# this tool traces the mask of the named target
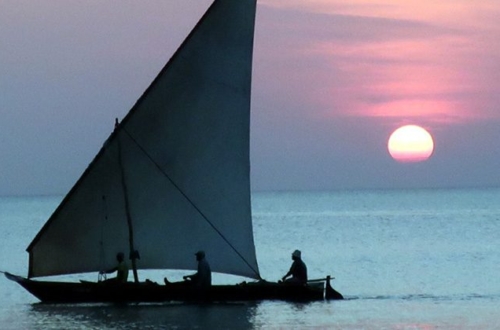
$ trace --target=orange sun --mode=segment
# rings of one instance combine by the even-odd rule
[[[434,143],[431,135],[422,127],[414,125],[406,125],[395,130],[391,135],[388,142],[388,150],[393,159],[399,162],[419,162],[427,160],[432,155],[434,148]]]

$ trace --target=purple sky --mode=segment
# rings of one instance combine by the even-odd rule
[[[259,0],[257,13],[252,104],[252,182],[254,190],[273,190],[498,186],[500,182],[500,94],[498,90],[500,82],[500,2],[493,0],[474,2],[467,0]],[[1,0],[0,9],[0,195],[63,194],[74,184],[112,130],[115,117],[122,118],[144,91],[209,5],[210,0],[136,1]],[[387,141],[392,131],[403,124],[417,124],[427,129],[435,139],[435,152],[427,162],[398,164],[387,153]]]

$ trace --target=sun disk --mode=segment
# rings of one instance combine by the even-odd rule
[[[399,162],[419,162],[427,160],[432,155],[434,148],[434,144],[431,134],[421,127],[416,125],[406,125],[395,130],[391,135],[388,142],[388,150],[393,159]]]

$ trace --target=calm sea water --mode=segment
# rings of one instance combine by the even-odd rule
[[[43,305],[13,282],[0,278],[0,329],[294,329],[310,328],[319,329],[500,329],[500,189],[474,190],[414,190],[295,193],[258,193],[253,195],[254,228],[257,254],[262,276],[268,280],[277,280],[289,269],[291,251],[301,249],[311,277],[335,276],[334,287],[348,299],[342,301],[318,302],[302,304],[282,302],[234,303],[206,305],[161,304],[121,306],[107,305]],[[0,198],[0,270],[26,275],[28,260],[25,248],[60,201],[61,197]],[[140,274],[154,280],[161,280],[166,272],[155,271]],[[215,282],[240,280],[216,276]],[[182,276],[177,272],[170,272],[168,277]],[[97,274],[89,274],[88,279],[97,280]]]

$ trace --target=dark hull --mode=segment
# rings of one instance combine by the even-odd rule
[[[270,300],[311,301],[327,299],[343,299],[342,295],[331,288],[329,281],[313,283],[309,285],[299,285],[265,282],[243,283],[235,285],[215,285],[203,292],[185,283],[172,283],[161,285],[151,282],[118,284],[99,282],[60,282],[36,281],[6,273],[7,278],[16,282],[44,303],[93,303],[112,302],[117,303],[140,302],[198,301],[247,301]]]

